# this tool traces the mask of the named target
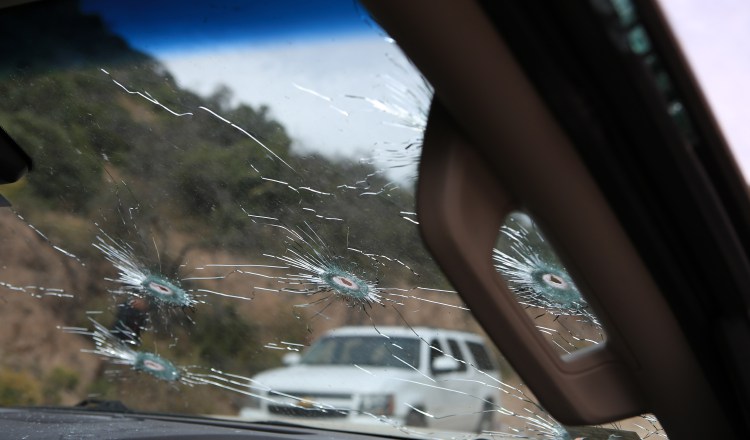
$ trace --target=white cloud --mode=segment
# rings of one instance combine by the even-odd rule
[[[175,76],[179,84],[200,94],[209,94],[221,83],[234,91],[235,99],[257,107],[262,104],[270,106],[272,116],[283,124],[295,141],[295,148],[302,151],[318,151],[330,156],[365,157],[391,143],[399,145],[415,137],[413,130],[392,125],[396,120],[361,99],[352,99],[346,95],[356,95],[389,101],[393,98],[388,87],[388,80],[393,77],[408,87],[421,87],[421,79],[396,46],[380,37],[359,37],[336,40],[311,41],[261,46],[235,46],[206,52],[165,54],[159,58]],[[413,169],[392,171],[392,176],[398,178],[414,173]]]

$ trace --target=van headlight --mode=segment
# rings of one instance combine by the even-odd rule
[[[394,408],[394,394],[367,394],[361,396],[360,411],[364,413],[369,413],[375,415],[389,416],[393,414]]]

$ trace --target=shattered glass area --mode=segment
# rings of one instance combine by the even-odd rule
[[[568,354],[582,348],[603,342],[605,338],[602,326],[549,243],[544,237],[530,216],[520,211],[515,211],[509,215],[501,228],[496,247],[493,252],[493,259],[497,271],[505,280],[520,304],[535,321],[538,328],[561,354]]]
[[[280,101],[311,99],[312,110],[302,115],[347,136],[351,148],[314,149],[330,140],[301,136],[263,100],[243,98],[223,82],[236,64],[211,71],[212,93],[200,93],[181,84],[157,54],[134,48],[96,13],[83,11],[77,2],[59,2],[52,6],[25,5],[0,17],[0,28],[10,29],[8,41],[35,41],[12,50],[0,72],[0,125],[34,158],[36,168],[24,181],[0,189],[14,206],[0,210],[2,256],[0,290],[5,306],[0,312],[0,389],[19,397],[2,405],[72,405],[84,400],[116,400],[135,410],[242,417],[248,420],[280,420],[338,429],[432,438],[575,438],[546,413],[486,337],[469,310],[422,247],[414,204],[414,178],[432,90],[383,32],[355,7],[355,19],[365,21],[378,65],[365,92],[293,80],[283,82]],[[566,353],[603,340],[601,328],[572,280],[527,217],[511,216],[495,252],[496,267],[556,346]],[[655,419],[644,418],[615,428],[637,431],[642,438],[664,434]],[[226,44],[251,64],[248,45]],[[349,62],[345,59],[315,77],[333,76]],[[77,29],[82,37],[69,41],[67,29]],[[367,130],[351,129],[358,120],[369,123]],[[607,430],[586,438],[612,438]],[[212,52],[196,51],[197,55],[214,61]],[[358,39],[338,33],[327,39]]]

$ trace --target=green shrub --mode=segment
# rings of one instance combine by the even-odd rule
[[[80,379],[78,373],[70,369],[63,367],[55,367],[48,375],[45,382],[45,388],[57,391],[72,391],[78,386]]]
[[[31,374],[24,372],[17,372],[12,370],[4,369],[0,371],[0,406],[26,406],[39,404],[42,400],[42,396],[40,384]]]

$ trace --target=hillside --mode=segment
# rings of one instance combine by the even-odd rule
[[[34,159],[34,170],[23,182],[1,189],[15,207],[2,212],[0,292],[7,306],[1,311],[0,393],[12,396],[0,403],[74,403],[87,396],[118,399],[145,410],[232,413],[243,398],[238,395],[161,383],[115,368],[80,350],[93,347],[90,336],[67,333],[65,327],[91,328],[91,318],[111,327],[119,306],[131,297],[118,291],[118,269],[95,244],[103,241],[127,248],[138,264],[194,293],[197,304],[167,310],[159,304],[151,304],[142,346],[169,357],[174,364],[207,366],[246,376],[279,364],[283,352],[264,347],[289,341],[307,344],[327,328],[343,324],[424,324],[476,329],[455,294],[430,290],[415,294],[414,287],[449,288],[419,243],[416,229],[400,212],[413,211],[413,193],[390,182],[370,165],[299,152],[281,123],[270,118],[269,109],[246,103],[231,105],[231,91],[224,88],[206,97],[178,87],[172,75],[156,60],[129,47],[96,16],[81,14],[75,1],[57,2],[54,19],[39,19],[39,5],[24,6],[15,16],[0,19],[0,48],[11,55],[0,59],[0,123]],[[273,267],[242,270],[209,265],[235,263],[272,266],[293,249],[311,257],[309,245],[292,242],[278,225],[299,231],[338,266],[378,285],[404,289],[398,298],[382,305],[349,304],[324,295],[293,294],[278,290],[286,275]],[[61,289],[63,296],[44,296],[45,289]],[[259,221],[250,214],[275,219]]]

